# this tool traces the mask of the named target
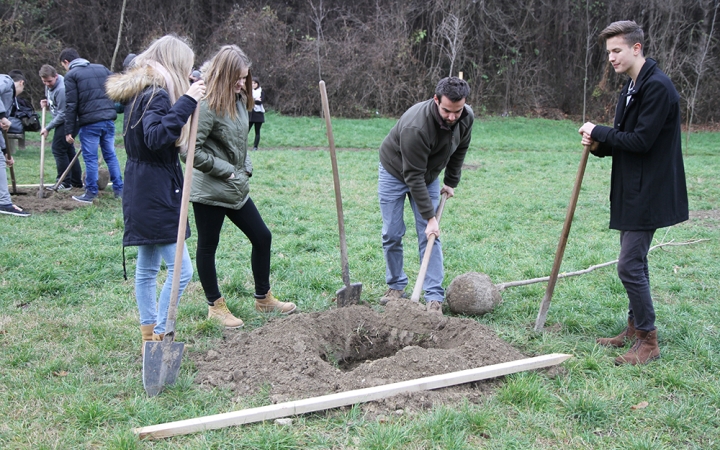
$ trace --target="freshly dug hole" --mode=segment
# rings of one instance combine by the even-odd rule
[[[381,385],[521,359],[525,356],[499,338],[488,328],[472,320],[443,316],[425,312],[424,308],[409,301],[391,301],[381,313],[365,306],[338,308],[318,313],[300,314],[277,320],[250,332],[227,331],[217,347],[205,353],[189,353],[197,369],[196,382],[209,387],[217,386],[232,389],[239,397],[255,395],[265,387],[274,403]],[[427,392],[412,393],[377,402],[363,409],[388,410],[429,407],[437,403],[453,402],[463,398],[472,400],[483,396],[493,382],[488,381]]]

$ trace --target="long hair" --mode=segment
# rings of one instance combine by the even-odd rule
[[[132,63],[132,67],[153,66],[157,63],[164,68],[169,79],[171,86],[166,82],[166,86],[160,86],[168,90],[172,102],[176,101],[190,88],[189,75],[192,70],[194,59],[194,53],[190,46],[182,39],[175,35],[167,35],[153,41],[147,49],[135,57]],[[190,123],[189,120],[175,144],[179,146],[186,144],[189,137]]]
[[[247,93],[251,91],[251,78],[249,72],[251,61],[243,51],[236,45],[226,45],[221,48],[203,68],[203,77],[206,83],[206,98],[209,108],[219,115],[228,116],[234,120],[237,116],[236,101],[234,86],[241,77],[244,70],[248,70],[245,89],[241,96],[247,110],[251,110],[254,104],[252,96]]]

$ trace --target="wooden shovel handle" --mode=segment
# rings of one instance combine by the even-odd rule
[[[431,235],[427,241],[426,248],[418,275],[418,277],[413,290],[411,298],[412,301],[419,302],[420,297],[430,260],[434,243],[436,239],[435,235]],[[445,203],[448,197],[446,193],[443,193],[440,200],[435,217],[439,225],[444,208]]]
[[[189,206],[189,197],[192,184],[193,166],[197,132],[199,112],[199,104],[191,116],[191,126],[188,144],[188,148],[185,165],[185,172],[182,191],[182,196],[175,255],[173,275],[170,298],[170,304],[167,317],[165,334],[166,338],[173,340],[178,303],[180,278],[182,270],[182,264]]]
[[[44,172],[45,150],[45,136],[41,136],[40,155],[40,180],[39,189],[37,195],[38,198],[44,198]],[[42,106],[41,121],[41,129],[45,129],[46,108]]]
[[[348,255],[343,211],[342,198],[340,187],[339,172],[337,162],[335,146],[325,82],[322,79],[319,83],[321,96],[323,111],[325,117],[328,141],[329,145],[334,186],[340,243],[342,278],[346,287],[350,286]]]
[[[543,300],[536,320],[535,329],[536,332],[542,331],[546,318],[553,293],[558,276],[568,238],[582,183],[583,178],[589,155],[591,149],[591,145],[585,145],[583,150],[574,185],[557,249],[551,273]]]

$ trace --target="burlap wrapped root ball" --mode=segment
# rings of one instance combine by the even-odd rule
[[[105,190],[109,183],[110,177],[109,170],[105,168],[99,168],[98,173],[97,184],[99,191]],[[83,170],[82,175],[82,180],[84,186],[85,184],[85,180],[86,174]]]
[[[456,277],[449,285],[446,292],[446,300],[450,310],[454,313],[469,315],[482,315],[491,311],[503,301],[499,291],[491,281],[489,276],[485,274],[476,272],[471,272]]]

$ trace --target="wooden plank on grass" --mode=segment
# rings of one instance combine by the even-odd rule
[[[231,412],[132,429],[134,433],[144,439],[157,439],[267,420],[312,412],[376,400],[403,393],[435,389],[497,377],[523,371],[553,366],[561,363],[572,356],[567,354],[551,354],[445,374],[328,395]]]

